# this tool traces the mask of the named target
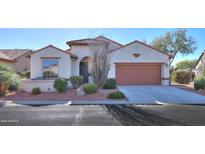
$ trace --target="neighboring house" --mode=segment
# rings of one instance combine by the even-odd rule
[[[106,49],[108,57],[110,61],[110,69],[108,74],[108,78],[115,78],[118,84],[125,85],[169,85],[169,60],[170,56],[167,52],[160,51],[150,46],[138,41],[134,41],[125,45],[119,43],[102,36],[92,39],[91,38],[69,41],[67,43],[70,48],[65,51],[51,45],[45,47],[36,51],[31,54],[31,80],[24,81],[22,88],[27,91],[31,91],[33,87],[40,87],[44,91],[53,91],[53,82],[56,77],[67,78],[71,76],[84,76],[84,82],[92,82],[92,78],[89,72],[89,67],[92,60],[93,55],[91,45],[96,43],[100,49]]]
[[[203,74],[201,73],[204,73],[205,69],[205,51],[203,52],[202,53],[199,58],[196,64],[194,70],[196,78],[197,77],[198,77]]]
[[[0,63],[4,63],[10,66],[14,71],[19,72],[29,71],[30,69],[30,56],[32,53],[32,51],[28,49],[0,49]]]

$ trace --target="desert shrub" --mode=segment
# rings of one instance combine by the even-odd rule
[[[4,87],[6,87],[11,90],[16,90],[18,87],[20,83],[20,76],[9,68],[8,66],[4,64],[0,64],[0,80],[2,84],[3,82]]]
[[[30,72],[26,72],[26,74],[25,72],[26,78],[30,78]]]
[[[197,80],[194,84],[194,89],[197,90],[201,89],[200,82],[198,81]]]
[[[70,81],[74,89],[75,88],[76,89],[77,88],[81,85],[83,84],[83,76],[71,76],[70,79]]]
[[[24,79],[22,78],[26,78],[26,72],[20,72],[16,73],[20,76],[20,78]]]
[[[13,91],[17,90],[20,83],[20,76],[18,75],[14,72],[9,72],[11,73],[6,73],[8,74],[7,79],[8,77],[8,86],[9,90]]]
[[[205,78],[199,78],[199,79],[195,81],[194,86],[195,89],[197,90],[201,89],[205,89]]]
[[[119,91],[115,92],[113,92],[109,93],[107,97],[111,99],[124,99],[125,97],[124,93],[123,93]]]
[[[96,93],[98,89],[98,86],[96,84],[92,84],[88,83],[83,85],[83,89],[86,94]]]
[[[201,78],[199,81],[200,89],[204,89],[205,87],[205,78]]]
[[[17,74],[21,77],[19,78],[28,78],[26,79],[30,78],[30,72],[20,72]]]
[[[38,87],[32,89],[32,93],[33,95],[37,95],[41,93],[41,89]]]
[[[5,96],[8,92],[8,84],[7,84],[4,82],[0,82],[0,96]]]
[[[114,79],[107,79],[105,85],[104,83],[103,89],[116,89],[116,80]]]
[[[8,87],[9,92],[10,91],[14,91],[18,90],[18,85],[13,84],[9,84]]]
[[[66,79],[57,79],[54,81],[54,85],[53,85],[55,89],[59,92],[65,92],[67,89],[68,83]]]
[[[188,84],[191,80],[191,75],[190,71],[180,70],[178,71],[174,71],[172,74],[172,81],[183,84]]]

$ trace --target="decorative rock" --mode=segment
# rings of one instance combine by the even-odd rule
[[[77,96],[82,96],[86,95],[84,91],[80,86],[77,90],[76,88]]]

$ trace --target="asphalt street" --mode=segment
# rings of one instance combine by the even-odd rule
[[[0,125],[4,125],[19,126],[17,125],[26,126],[114,126],[112,125],[118,126],[122,124],[111,114],[103,107],[105,106],[91,105],[59,105],[37,106],[29,106],[23,105],[11,104],[0,108]]]
[[[123,125],[128,126],[205,126],[205,106],[199,105],[77,105],[61,104],[55,105],[33,106],[16,104],[12,103],[4,104],[0,103],[0,126],[119,126]]]

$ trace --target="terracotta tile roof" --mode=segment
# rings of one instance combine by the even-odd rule
[[[109,41],[107,42],[112,42],[120,46],[124,46],[123,45],[115,41],[101,35],[95,38],[97,40],[102,38],[103,39]]]
[[[0,49],[0,51],[6,55],[8,57],[13,60],[14,60],[19,57],[27,53],[33,51],[29,49]]]
[[[74,40],[66,42],[69,46],[74,45],[86,45],[94,43],[99,43],[100,44],[105,43],[106,44],[110,42],[95,39],[90,38],[86,38],[84,39]]]
[[[1,51],[0,52],[0,61],[13,62],[15,61],[13,60]]]
[[[74,40],[66,42],[69,46],[74,45],[86,45],[90,43],[108,43],[112,42],[120,46],[121,47],[108,51],[110,53],[118,50],[119,49],[123,48],[129,45],[137,42],[138,43],[154,50],[166,55],[170,57],[172,57],[172,55],[168,53],[155,48],[151,46],[137,40],[136,40],[125,45],[123,45],[110,39],[103,36],[99,36],[93,39],[89,38],[77,40]],[[105,40],[100,40],[100,38],[104,39]],[[105,41],[106,40],[108,41]]]

